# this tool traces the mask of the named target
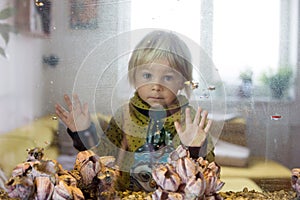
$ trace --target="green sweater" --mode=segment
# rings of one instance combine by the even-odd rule
[[[119,182],[119,189],[123,190],[126,189],[151,191],[153,188],[151,181],[139,181],[136,175],[142,172],[148,171],[147,174],[143,174],[151,179],[151,167],[158,162],[167,162],[168,153],[177,148],[180,144],[180,140],[175,128],[174,123],[176,121],[180,122],[184,127],[185,121],[185,108],[190,107],[194,117],[195,111],[189,104],[188,99],[180,94],[177,98],[177,102],[163,110],[151,110],[150,106],[143,101],[136,93],[128,103],[120,107],[113,116],[107,128],[102,135],[97,136],[94,123],[88,130],[75,133],[68,132],[73,140],[75,148],[82,150],[90,149],[94,151],[100,156],[112,155],[116,157],[119,166],[122,173],[122,177]],[[203,157],[210,162],[214,161],[214,147],[210,136],[209,135],[202,147],[189,147],[190,153],[193,158]],[[84,142],[90,140],[91,135],[97,145],[92,147]],[[129,174],[136,174],[130,177]]]

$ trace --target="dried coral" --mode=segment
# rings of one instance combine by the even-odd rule
[[[18,165],[13,169],[11,177],[6,184],[6,192],[10,198],[27,199],[56,199],[80,200],[87,199],[101,199],[101,193],[104,192],[108,198],[109,194],[114,195],[114,184],[118,176],[118,170],[117,166],[114,166],[114,158],[110,157],[99,157],[90,151],[85,151],[78,153],[75,165],[74,170],[68,171],[64,170],[61,165],[54,160],[43,160],[43,149],[39,148],[29,149],[27,159],[25,162]]]
[[[87,199],[102,199],[102,193],[105,193],[106,199],[109,195],[111,197],[115,195],[115,184],[119,175],[118,166],[115,165],[115,158],[111,156],[106,156],[100,157],[91,151],[82,151],[77,154],[77,156],[74,168],[70,173],[76,178],[78,182],[78,186],[82,191]]]
[[[205,160],[201,158],[194,160],[190,157],[188,150],[183,147],[184,146],[179,146],[175,151],[170,154],[168,161],[168,163],[160,164],[153,169],[152,173],[153,177],[159,187],[153,192],[152,197],[154,200],[175,199],[223,199],[216,193],[223,187],[224,183],[220,179],[220,168],[215,162],[209,163]]]
[[[292,170],[291,183],[292,187],[295,191],[297,195],[297,199],[300,199],[300,168],[295,168],[293,169]]]
[[[69,200],[96,199],[162,199],[176,200],[181,199],[189,200],[196,199],[275,199],[300,199],[300,168],[292,169],[291,183],[292,187],[295,191],[289,191],[259,192],[253,190],[249,191],[246,187],[242,192],[218,192],[224,184],[220,179],[220,168],[215,162],[209,163],[201,157],[196,160],[191,159],[188,150],[180,146],[169,155],[168,163],[164,164],[159,164],[153,171],[153,176],[157,182],[158,188],[153,192],[115,191],[114,183],[119,175],[118,168],[115,164],[115,158],[111,156],[99,157],[90,151],[81,152],[77,155],[76,162],[73,170],[69,171],[64,170],[61,165],[54,160],[47,160],[43,159],[43,149],[37,148],[28,150],[28,156],[26,161],[18,165],[13,169],[11,177],[6,183],[5,191],[0,187],[0,199],[12,200],[21,199],[71,199]]]

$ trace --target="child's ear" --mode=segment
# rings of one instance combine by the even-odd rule
[[[180,90],[182,90],[186,87],[184,86],[186,85],[182,84],[181,83]]]
[[[186,85],[185,86],[185,81],[183,79],[180,83],[180,90],[184,89]]]

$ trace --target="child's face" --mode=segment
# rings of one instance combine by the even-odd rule
[[[135,86],[140,97],[143,100],[147,103],[152,107],[160,107],[162,106],[167,107],[173,103],[176,99],[176,96],[179,90],[183,88],[184,81],[182,75],[178,72],[172,68],[171,68],[167,59],[161,59],[152,63],[137,67],[135,74]]]

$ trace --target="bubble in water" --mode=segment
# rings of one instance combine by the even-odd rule
[[[55,115],[54,117],[53,115],[52,120],[57,120],[58,119]]]
[[[35,0],[35,5],[38,7],[44,6],[44,3],[38,0]]]
[[[191,81],[188,81],[184,82],[184,84],[188,85],[192,88],[191,89],[195,90],[194,89],[198,88],[199,84],[198,82]]]
[[[282,119],[282,116],[281,115],[276,113],[277,114],[271,115],[271,120],[275,120],[276,121]]]

